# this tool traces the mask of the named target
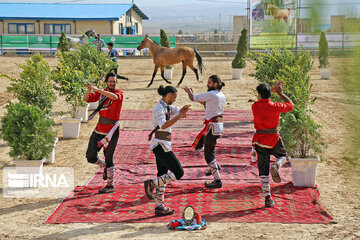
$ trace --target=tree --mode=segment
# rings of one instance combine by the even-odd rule
[[[327,68],[329,64],[328,59],[328,43],[325,36],[324,32],[321,32],[319,43],[319,68]]]
[[[58,47],[61,52],[69,51],[70,50],[70,46],[68,41],[65,35],[64,30],[63,32],[62,30],[61,35],[59,39],[59,43]]]
[[[47,62],[43,58],[41,54],[38,53],[26,60],[26,64],[23,65],[17,64],[22,70],[18,79],[12,78],[5,74],[0,75],[9,79],[11,83],[7,90],[13,92],[16,98],[22,103],[29,105],[35,105],[49,113],[51,111],[53,104],[56,100],[56,96],[54,90],[53,85],[50,79],[50,68]]]
[[[246,64],[246,58],[248,50],[248,40],[247,31],[248,30],[244,29],[241,31],[241,35],[238,42],[237,47],[237,52],[232,62],[232,67],[235,68],[245,68]]]
[[[162,28],[160,31],[160,42],[161,46],[165,47],[170,48],[170,45],[168,37],[166,33]],[[165,68],[170,69],[172,68],[172,65],[166,65]]]

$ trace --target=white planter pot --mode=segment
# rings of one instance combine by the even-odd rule
[[[291,166],[292,172],[292,181],[294,186],[296,186],[315,187],[317,169],[317,165],[319,161],[320,163],[320,159],[319,157],[317,158],[311,158],[307,159],[299,158],[294,158],[290,159]]]
[[[93,102],[89,103],[89,108],[90,110],[94,110],[98,107],[99,103],[99,101],[95,101],[97,102]]]
[[[42,174],[43,162],[44,164],[45,159],[41,160],[19,160],[15,159],[14,161],[16,168],[16,173],[19,174]]]
[[[320,68],[320,73],[321,79],[330,79],[331,75],[331,68]]]
[[[88,120],[88,112],[89,104],[85,107],[77,107],[75,113],[75,117],[78,118],[82,118],[82,122],[87,122]]]
[[[165,79],[170,80],[172,79],[173,73],[173,68],[169,69],[165,68],[164,71],[164,75]]]
[[[61,118],[63,129],[63,138],[78,138],[79,136],[81,123],[82,119],[80,118]]]
[[[243,68],[232,68],[232,79],[241,79],[243,70]]]
[[[53,149],[50,156],[48,157],[50,158],[46,158],[44,163],[49,164],[53,164],[55,160],[55,151],[56,143],[58,142],[58,138],[55,138],[55,143],[54,141]]]

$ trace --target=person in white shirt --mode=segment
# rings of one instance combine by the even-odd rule
[[[214,180],[211,182],[205,182],[205,188],[222,188],[222,183],[220,175],[221,166],[216,162],[215,155],[215,149],[217,140],[221,135],[223,131],[223,115],[225,103],[226,102],[225,95],[221,91],[222,87],[226,85],[221,81],[219,76],[215,75],[211,75],[208,80],[207,85],[208,91],[204,93],[198,94],[194,94],[192,89],[186,86],[184,88],[185,92],[187,93],[190,100],[197,102],[199,102],[205,106],[205,126],[203,130],[196,138],[194,142],[193,146],[196,150],[200,149],[204,146],[204,154],[206,162],[209,165],[204,175],[208,176],[213,175]]]
[[[155,211],[155,215],[160,216],[170,215],[174,213],[174,211],[164,205],[164,201],[165,185],[173,181],[181,179],[184,173],[182,166],[172,151],[171,140],[171,126],[181,119],[186,117],[186,114],[189,109],[190,105],[186,105],[179,109],[171,104],[176,101],[177,91],[175,87],[169,86],[164,87],[160,86],[157,91],[162,98],[154,107],[152,113],[152,121],[154,129],[149,135],[149,139],[150,141],[154,132],[156,137],[152,140],[150,148],[156,156],[157,174],[157,178],[153,179],[149,179],[144,182],[144,186],[146,195],[151,201],[155,197],[156,202]],[[155,195],[152,191],[156,188]]]

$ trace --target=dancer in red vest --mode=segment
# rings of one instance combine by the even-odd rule
[[[224,95],[221,91],[222,87],[225,85],[217,75],[211,75],[208,80],[207,85],[208,91],[204,93],[198,94],[194,94],[191,88],[185,86],[184,89],[188,96],[191,101],[199,102],[205,106],[205,127],[196,138],[194,142],[193,146],[196,150],[200,149],[204,146],[204,154],[206,162],[209,165],[204,175],[208,176],[213,175],[214,180],[211,182],[206,182],[205,185],[206,188],[222,188],[222,183],[219,170],[221,170],[220,165],[216,162],[215,155],[215,149],[217,140],[221,135],[223,131],[223,116],[224,108],[226,100]]]
[[[123,101],[123,91],[114,87],[116,87],[117,79],[115,73],[111,72],[105,76],[106,89],[100,89],[90,84],[86,84],[88,89],[83,98],[84,101],[89,102],[94,102],[99,101],[99,106],[89,117],[89,121],[98,111],[100,116],[98,123],[90,138],[86,155],[88,162],[94,164],[104,167],[103,179],[108,181],[105,187],[99,190],[99,193],[114,193],[114,175],[115,169],[113,161],[113,156],[119,135],[118,123]],[[103,145],[104,143],[104,150],[105,160],[101,159],[98,154]]]
[[[252,143],[256,150],[259,174],[261,183],[261,187],[265,197],[265,207],[271,207],[275,204],[271,197],[269,179],[269,171],[270,171],[272,178],[275,183],[281,182],[280,171],[281,166],[287,161],[287,153],[285,149],[281,138],[278,131],[279,119],[280,113],[285,113],[293,110],[293,103],[283,92],[283,85],[282,81],[278,81],[272,89],[269,84],[265,83],[258,85],[256,89],[258,93],[259,100],[252,105],[252,110],[254,118],[254,125],[256,132],[252,139]],[[273,102],[269,99],[273,90],[281,97],[284,102]],[[274,155],[277,159],[275,164],[270,167],[270,155]]]
[[[150,148],[156,156],[157,174],[157,178],[153,179],[149,179],[144,182],[144,186],[146,195],[151,201],[155,196],[156,202],[155,211],[155,215],[159,216],[170,215],[174,213],[174,211],[164,205],[164,196],[166,184],[179,179],[183,176],[184,172],[180,163],[172,151],[171,134],[171,126],[182,118],[186,117],[186,114],[189,109],[190,105],[185,105],[180,109],[171,104],[176,101],[177,91],[175,87],[169,86],[164,87],[160,86],[157,93],[163,97],[154,107],[152,113],[152,121],[154,129],[149,136],[150,141],[154,132],[156,137],[152,140]],[[153,194],[154,189],[156,189],[155,194]]]

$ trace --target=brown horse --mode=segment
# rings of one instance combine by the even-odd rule
[[[199,80],[198,71],[193,65],[194,58],[196,57],[201,74],[203,66],[202,62],[202,58],[199,53],[195,50],[189,47],[169,48],[163,47],[159,45],[151,39],[146,35],[142,42],[138,45],[137,49],[140,50],[147,47],[150,51],[151,56],[152,54],[154,64],[155,64],[153,75],[151,81],[147,87],[150,87],[154,79],[159,67],[161,70],[161,76],[166,82],[171,84],[164,76],[164,67],[167,65],[171,65],[176,64],[182,62],[182,76],[178,84],[178,86],[181,84],[186,73],[186,67],[189,66],[189,68],[193,70],[196,75],[197,80]]]

